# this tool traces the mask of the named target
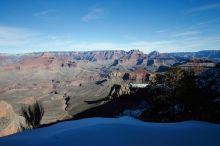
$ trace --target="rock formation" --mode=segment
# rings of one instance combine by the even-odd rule
[[[15,113],[11,105],[4,101],[0,101],[0,108],[1,106],[0,111],[0,137],[3,136],[9,135],[15,133],[19,131],[20,126],[22,119],[22,118]]]

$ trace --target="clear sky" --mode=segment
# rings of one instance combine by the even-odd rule
[[[0,0],[0,53],[20,53],[46,51],[74,51],[116,49],[130,50],[131,49],[139,49],[147,53],[154,50],[162,52],[172,52],[189,51],[208,50],[213,49],[220,50],[220,0]]]

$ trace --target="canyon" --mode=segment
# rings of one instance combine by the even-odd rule
[[[182,53],[160,53],[156,51],[146,54],[138,50],[132,50],[127,52],[122,50],[115,51],[68,52],[45,52],[22,54],[13,55],[9,54],[0,54],[0,136],[3,136],[18,132],[20,123],[24,123],[24,119],[21,115],[20,111],[23,106],[32,104],[36,101],[40,101],[43,105],[45,112],[41,124],[44,125],[55,123],[62,120],[82,118],[81,114],[104,104],[109,103],[109,109],[111,106],[111,99],[117,98],[124,95],[130,95],[134,91],[130,88],[130,84],[147,84],[155,75],[165,71],[174,66],[178,65],[187,66],[191,59],[197,58],[211,60],[212,64],[217,64],[220,60],[220,51],[206,51]],[[129,107],[138,106],[139,102],[134,101],[135,105],[125,104],[121,110],[123,110]],[[194,68],[195,63],[190,66]],[[122,103],[127,101],[121,100]],[[207,68],[210,66],[206,66],[203,68]]]

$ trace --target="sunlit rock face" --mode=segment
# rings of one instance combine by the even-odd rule
[[[19,131],[19,127],[21,122],[21,117],[18,116],[14,111],[11,105],[4,101],[0,101],[0,108],[1,106],[0,111],[0,136],[4,136],[9,135],[15,133]]]

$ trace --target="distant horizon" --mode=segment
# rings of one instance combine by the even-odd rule
[[[164,53],[191,53],[205,51],[220,51],[220,50],[214,49],[207,50],[206,48],[206,50],[190,51],[180,51],[176,52],[178,51],[174,52],[161,52],[157,50],[153,50],[149,52],[146,53],[142,51],[139,49],[132,49],[128,50],[118,49],[113,50],[115,49],[110,50],[112,49],[105,49],[101,50],[91,50],[85,51],[87,50],[79,51],[70,51],[72,50],[68,51],[58,51],[60,50],[52,51],[54,50],[50,51],[37,51],[33,52],[17,53],[8,53],[0,52],[0,55],[19,55],[28,54],[47,53],[61,53],[76,52],[97,52],[112,51],[123,51],[128,52],[134,50],[139,51],[145,54],[147,54],[157,51],[155,52]]]

